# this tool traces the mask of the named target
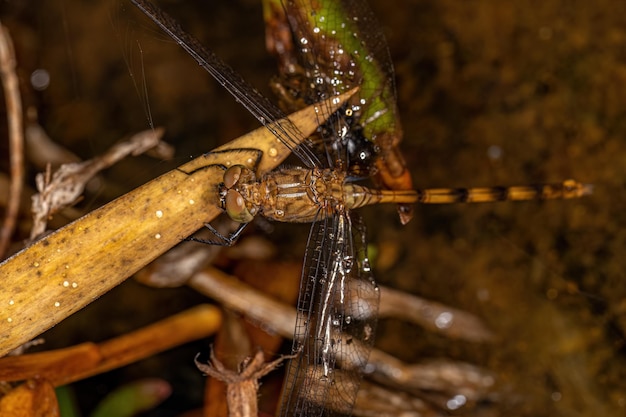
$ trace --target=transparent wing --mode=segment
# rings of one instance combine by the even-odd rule
[[[287,119],[277,127],[270,126],[270,123],[283,118],[284,114],[280,110],[249,84],[238,74],[211,51],[204,48],[200,42],[182,29],[176,21],[156,6],[145,0],[131,0],[134,4],[182,47],[208,72],[223,86],[256,118],[284,143],[292,152],[298,156],[307,167],[312,168],[320,165],[316,155],[306,146],[300,146],[291,138],[301,138],[302,134],[296,126]]]
[[[350,169],[356,164],[361,176],[369,176],[373,166],[374,156],[364,161],[359,160],[364,152],[375,153],[373,145],[384,132],[400,137],[400,128],[397,121],[396,96],[392,61],[382,31],[366,1],[360,0],[281,0],[284,14],[274,13],[276,19],[286,19],[291,30],[292,43],[281,49],[279,58],[284,81],[295,95],[307,105],[331,96],[340,94],[355,86],[360,86],[360,92],[351,99],[352,115],[337,117],[326,125],[330,133],[324,138],[326,147],[332,155],[329,165],[334,166],[339,159]],[[265,0],[267,4],[274,4],[277,0]],[[342,137],[342,132],[348,132],[348,137]],[[301,69],[294,69],[294,64]],[[387,142],[378,145],[386,146]]]
[[[282,397],[281,416],[332,416],[349,414],[353,406],[373,343],[378,309],[379,293],[373,278],[366,255],[365,229],[357,215],[348,216],[344,213],[337,213],[313,224],[309,237],[301,285],[293,350],[298,356],[290,362]]]

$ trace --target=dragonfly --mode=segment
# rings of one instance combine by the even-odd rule
[[[303,136],[288,120],[279,124],[271,123],[285,117],[279,109],[253,88],[218,57],[180,27],[176,21],[147,0],[130,0],[182,47],[253,115],[285,144],[303,162],[301,167],[282,168],[260,176],[252,169],[239,165],[224,168],[223,182],[216,189],[222,209],[241,226],[229,236],[215,234],[227,244],[233,244],[245,226],[258,215],[280,222],[312,223],[304,258],[297,309],[297,319],[292,350],[297,357],[290,362],[281,400],[281,416],[317,416],[350,415],[374,340],[379,294],[367,256],[365,226],[354,209],[367,205],[387,203],[401,204],[466,202],[566,198],[577,198],[589,192],[587,185],[571,180],[562,183],[532,186],[454,189],[392,190],[369,188],[352,181],[349,165],[345,159],[350,141],[340,135],[350,134],[343,121],[322,127],[334,131],[337,137],[322,153],[315,144],[296,145]]]
[[[395,190],[409,190],[413,188],[411,176],[398,146],[403,136],[398,114],[393,64],[385,38],[368,3],[360,0],[262,0],[266,28],[266,47],[278,60],[279,76],[272,81],[271,85],[283,110],[291,112],[359,86],[359,91],[351,98],[346,110],[338,113],[319,132],[318,146],[326,148],[328,155],[336,156],[337,148],[345,153],[342,157],[351,176],[372,178],[377,186]],[[412,205],[398,205],[399,218],[404,225],[412,218]],[[338,127],[348,132],[341,137],[335,134]]]

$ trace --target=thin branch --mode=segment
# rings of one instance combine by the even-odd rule
[[[79,199],[83,192],[87,183],[102,170],[109,167],[128,155],[135,156],[157,147],[166,148],[170,146],[160,141],[165,131],[160,128],[139,132],[126,141],[117,144],[102,155],[83,162],[74,162],[63,164],[52,175],[49,165],[45,173],[39,173],[36,178],[38,193],[32,196],[33,226],[31,230],[31,241],[45,232],[48,220],[52,215],[60,210],[72,205]]]
[[[379,317],[389,317],[402,319],[419,325],[431,331],[442,334],[449,338],[465,340],[473,342],[486,342],[494,340],[494,336],[481,319],[472,314],[452,307],[387,287],[381,288],[381,297]]]
[[[0,258],[5,253],[15,228],[19,209],[19,204],[23,186],[24,172],[24,148],[22,103],[19,92],[18,78],[15,73],[16,60],[14,54],[13,45],[8,31],[0,23],[0,74],[5,95],[8,118],[10,159],[11,180],[9,197],[3,225],[0,231]]]
[[[258,417],[258,399],[259,379],[278,367],[285,360],[294,358],[297,355],[292,355],[282,356],[272,362],[266,363],[264,357],[263,350],[258,350],[254,356],[247,358],[244,362],[240,364],[240,370],[236,372],[229,369],[216,358],[212,350],[210,354],[210,359],[208,363],[204,364],[198,361],[198,356],[195,360],[196,365],[202,372],[227,384],[227,397],[228,413],[229,417]]]
[[[419,391],[432,390],[462,392],[467,398],[480,399],[487,397],[494,389],[495,378],[489,371],[473,365],[461,362],[443,361],[414,364],[406,363],[374,347],[370,354],[367,377],[391,387],[400,388],[407,392],[415,393]],[[294,308],[271,298],[231,276],[213,267],[208,267],[189,278],[188,285],[197,291],[214,299],[227,308],[245,315],[261,327],[287,338],[292,338],[296,319],[296,312]],[[350,354],[337,356],[337,360],[348,368],[352,367]],[[357,344],[353,342],[350,349],[358,349]]]

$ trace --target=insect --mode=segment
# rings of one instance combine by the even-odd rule
[[[278,60],[279,75],[271,83],[283,110],[291,112],[330,96],[340,94],[356,86],[361,88],[351,99],[345,111],[339,112],[319,130],[315,144],[328,154],[345,161],[346,169],[352,177],[370,177],[378,187],[395,190],[408,190],[413,188],[411,177],[398,145],[403,137],[398,115],[393,66],[385,38],[367,2],[355,0],[330,1],[286,0],[263,0],[267,48]],[[403,204],[398,206],[401,223],[406,224],[412,218],[412,205]],[[341,136],[336,134],[338,128],[347,132]],[[337,155],[340,150],[345,155]]]
[[[417,203],[481,202],[485,201],[566,198],[580,197],[589,191],[586,185],[570,180],[560,184],[503,188],[399,190],[382,190],[368,188],[351,181],[350,146],[354,141],[346,124],[355,109],[353,104],[328,123],[319,122],[333,137],[321,146],[309,143],[297,147],[301,133],[289,122],[273,125],[269,123],[284,117],[282,112],[250,86],[218,57],[181,29],[175,21],[146,0],[131,0],[138,7],[177,42],[260,121],[300,158],[304,167],[282,168],[258,178],[254,170],[239,165],[225,168],[223,181],[216,191],[227,214],[242,225],[232,235],[222,236],[214,232],[225,244],[233,244],[246,224],[258,215],[283,222],[311,222],[300,287],[293,352],[297,357],[290,362],[282,398],[281,416],[342,415],[351,412],[374,339],[379,295],[366,254],[365,228],[359,216],[352,210],[365,205],[385,203],[408,204]],[[324,82],[334,82],[332,77]]]

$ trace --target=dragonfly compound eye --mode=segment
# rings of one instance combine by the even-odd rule
[[[225,187],[229,189],[233,187],[239,180],[241,176],[244,167],[241,165],[234,165],[226,170],[224,174],[224,183]]]
[[[225,204],[225,208],[226,212],[231,219],[240,223],[247,223],[251,221],[254,216],[250,212],[246,206],[246,202],[242,195],[236,190],[231,189],[226,193]]]

